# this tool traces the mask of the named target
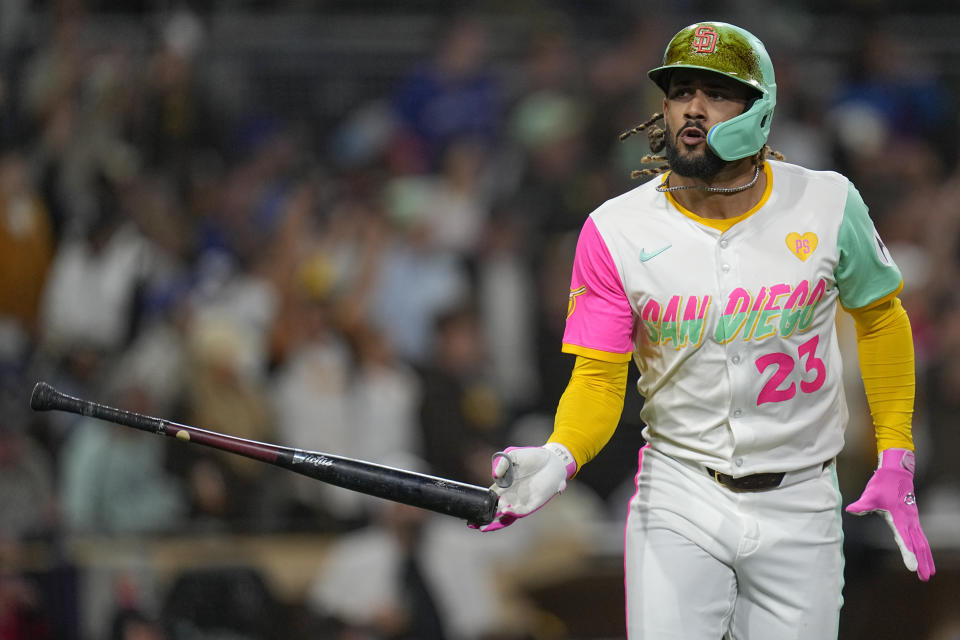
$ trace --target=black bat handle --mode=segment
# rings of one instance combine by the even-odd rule
[[[30,401],[31,408],[36,411],[61,410],[89,417],[97,418],[149,432],[164,435],[167,422],[153,417],[124,410],[68,395],[57,390],[47,383],[42,381],[35,384]]]

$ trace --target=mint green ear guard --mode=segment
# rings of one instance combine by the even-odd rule
[[[757,99],[747,111],[740,115],[711,127],[707,136],[707,142],[711,149],[722,159],[728,161],[736,160],[756,154],[765,144],[769,134],[776,101],[775,85],[772,85],[766,94]]]

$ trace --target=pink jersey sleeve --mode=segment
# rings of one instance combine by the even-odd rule
[[[614,361],[628,361],[632,353],[634,320],[631,306],[609,251],[592,218],[588,218],[581,231],[577,245],[572,272],[568,310],[563,340],[564,351]]]

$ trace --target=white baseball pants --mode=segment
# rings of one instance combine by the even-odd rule
[[[644,446],[640,453],[636,493],[631,501],[625,531],[625,575],[628,640],[770,640],[824,640],[837,638],[843,586],[842,532],[840,514],[841,501],[833,466],[813,472],[808,479],[762,492],[734,492],[718,484],[701,467],[678,461]]]

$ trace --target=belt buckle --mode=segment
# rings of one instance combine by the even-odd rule
[[[713,478],[717,484],[729,490],[736,490],[721,479],[721,476],[726,476],[726,474],[723,474],[717,470],[711,468]]]

